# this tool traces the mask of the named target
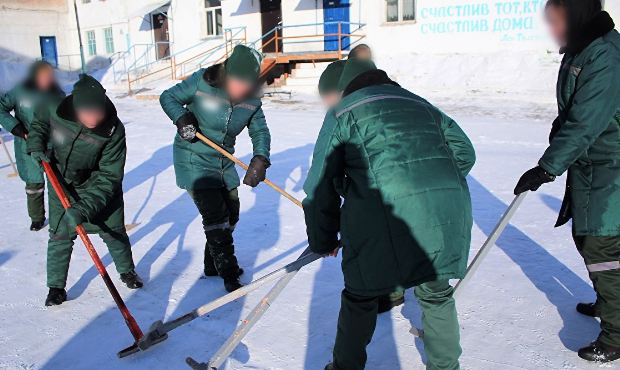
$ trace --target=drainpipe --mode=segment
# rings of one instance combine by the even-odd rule
[[[86,74],[86,66],[82,39],[77,5],[76,0],[73,1],[73,2],[76,20],[79,43],[79,46],[81,62],[81,72],[82,74]]]

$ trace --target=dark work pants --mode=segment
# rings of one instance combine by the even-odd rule
[[[205,247],[205,270],[214,268],[220,276],[224,278],[233,276],[237,276],[239,268],[237,259],[234,253],[233,230],[239,219],[240,205],[237,188],[229,191],[225,188],[217,188],[215,189],[205,189],[188,191],[199,211],[202,217],[202,222],[207,241]]]
[[[453,294],[453,289],[447,280],[424,283],[415,288],[415,294],[423,311],[424,337],[425,350],[428,358],[427,369],[432,370],[459,370],[459,358],[461,354],[459,327]],[[335,346],[334,345],[333,362],[335,370],[363,370],[367,361],[366,347],[370,342],[374,333],[376,325],[378,304],[378,297],[366,297],[354,295],[345,289],[342,293],[342,299]]]
[[[597,308],[600,312],[601,326],[601,333],[598,339],[603,343],[613,347],[620,348],[620,236],[607,237],[585,236],[578,236],[573,233],[573,237],[578,250],[584,259],[591,280],[595,291],[597,295]]]
[[[41,222],[45,220],[44,192],[44,183],[27,183],[25,189],[27,197],[27,207],[29,216],[33,222]]]

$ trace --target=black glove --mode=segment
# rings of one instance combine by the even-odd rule
[[[184,140],[191,142],[196,142],[196,133],[199,132],[198,126],[198,122],[196,118],[193,113],[189,112],[182,116],[176,121],[177,131],[180,137]]]
[[[266,176],[266,169],[270,166],[270,162],[263,156],[258,155],[253,157],[250,163],[249,167],[243,180],[243,183],[247,185],[252,187],[256,187],[259,183],[265,180]]]
[[[23,139],[26,139],[29,132],[25,126],[21,123],[20,123],[14,127],[11,131],[11,135],[12,133],[15,137],[19,137]]]
[[[537,166],[527,171],[522,175],[517,184],[514,190],[514,194],[518,195],[526,191],[534,191],[538,190],[541,185],[551,182],[555,180],[556,176],[552,175],[547,172],[541,167]]]

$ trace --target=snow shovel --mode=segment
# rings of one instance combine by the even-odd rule
[[[120,311],[125,320],[125,322],[135,340],[134,344],[118,353],[118,357],[124,357],[128,353],[132,353],[137,352],[137,346],[138,342],[143,336],[141,329],[127,307],[106,270],[95,248],[87,234],[85,229],[82,225],[78,225],[76,229],[97,269]],[[42,163],[44,170],[62,205],[66,209],[72,208],[68,198],[49,163],[43,161]]]
[[[232,155],[227,151],[211,140],[202,134],[197,131],[196,137],[206,144],[226,157],[247,171],[249,167],[243,162]],[[263,182],[275,190],[283,196],[298,206],[302,208],[302,203],[284,190],[272,182],[268,179],[265,179]]]
[[[248,284],[235,291],[227,294],[193,310],[186,314],[166,322],[158,321],[152,324],[148,332],[137,343],[138,350],[126,354],[128,355],[136,352],[139,350],[146,350],[154,345],[167,339],[169,332],[198,318],[206,315],[214,310],[240,298],[261,287],[270,282],[283,277],[292,272],[297,271],[304,266],[313,262],[322,257],[312,252],[307,248],[299,259]]]
[[[512,202],[503,215],[468,267],[464,277],[455,285],[454,290],[453,297],[457,298],[462,291],[464,287],[471,279],[480,266],[482,262],[498,239],[521,204],[528,192],[523,192],[515,197]],[[424,334],[423,330],[412,326],[410,333],[418,337],[423,338]]]
[[[6,154],[10,162],[12,168],[14,172],[6,176],[9,177],[15,177],[19,174],[18,173],[16,166],[3,138],[1,134],[0,135],[0,142],[3,147]]]
[[[213,356],[208,363],[199,363],[189,356],[186,360],[187,364],[195,370],[216,370],[222,365],[242,340],[249,332],[252,328],[262,317],[267,310],[283,290],[299,271],[299,269],[287,272],[285,276],[280,279],[269,292],[241,323],[241,324]],[[299,258],[300,260],[313,252],[306,249]]]

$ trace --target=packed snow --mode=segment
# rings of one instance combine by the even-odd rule
[[[3,152],[0,156],[0,298],[0,369],[184,369],[187,355],[206,363],[268,290],[264,288],[170,333],[169,339],[147,351],[119,360],[116,352],[132,343],[132,338],[81,242],[76,241],[68,281],[69,301],[55,308],[44,308],[47,230],[29,233],[23,182],[6,176],[12,171]],[[618,365],[591,365],[578,358],[575,351],[595,339],[599,331],[597,321],[574,312],[575,303],[595,299],[585,267],[572,243],[569,226],[552,229],[562,199],[563,177],[528,197],[458,302],[463,349],[462,368],[471,370],[524,369],[588,369],[611,368]],[[205,239],[198,214],[189,196],[175,185],[172,163],[172,141],[175,130],[156,102],[113,97],[128,134],[128,160],[124,185],[127,222],[140,223],[130,234],[138,273],[147,281],[144,290],[130,291],[121,285],[104,245],[96,236],[94,241],[121,293],[144,331],[156,320],[174,318],[225,294],[220,278],[201,278]],[[475,218],[471,256],[478,250],[513,197],[512,188],[521,173],[535,164],[544,150],[554,105],[545,103],[533,110],[526,106],[498,104],[490,95],[471,104],[445,94],[429,97],[459,122],[475,144],[478,160],[469,178]],[[327,258],[303,269],[231,356],[225,369],[321,369],[330,361],[343,282],[338,259]],[[302,210],[263,184],[254,190],[244,186],[239,189],[242,203],[241,221],[235,232],[237,255],[246,272],[241,281],[249,282],[295,259],[307,245]],[[316,101],[294,97],[289,100],[265,100],[265,111],[272,134],[272,165],[267,177],[301,199],[314,144],[324,113]],[[411,325],[420,325],[420,311],[410,291],[405,305],[379,317],[377,329],[369,349],[368,369],[425,369],[423,343],[408,333]],[[246,162],[251,158],[251,144],[246,134],[240,135],[236,154]]]

